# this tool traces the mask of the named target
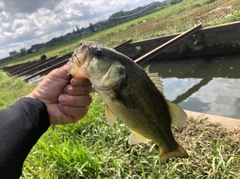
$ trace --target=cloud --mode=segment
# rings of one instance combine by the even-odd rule
[[[138,0],[134,0],[130,1],[126,0],[119,1],[111,0],[40,0],[2,0],[0,3],[0,49],[2,50],[0,54],[0,59],[9,55],[8,53],[13,50],[18,50],[22,48],[30,48],[33,44],[46,42],[53,38],[72,32],[73,28],[76,28],[76,24],[80,28],[89,26],[89,23],[95,23],[99,21],[108,19],[109,16],[118,11],[123,10],[130,10],[143,5],[143,3]],[[146,4],[151,2],[145,2]],[[13,44],[15,44],[15,49],[13,45]]]
[[[2,27],[6,28],[10,27],[10,23],[2,23]]]
[[[39,9],[39,8],[43,8],[52,10],[57,4],[61,2],[60,0],[20,0],[22,1],[16,0],[2,0],[0,4],[0,10],[8,12],[12,14],[21,13],[32,13]]]
[[[11,37],[12,35],[12,33],[8,32],[6,32],[2,33],[6,36]]]
[[[15,36],[24,34],[25,33],[29,32],[30,28],[30,26],[31,22],[25,19],[17,19],[15,20],[14,21],[12,26],[12,30],[15,32]]]

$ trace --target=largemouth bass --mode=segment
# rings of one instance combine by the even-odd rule
[[[69,72],[72,76],[82,78],[88,78],[105,103],[105,111],[108,122],[112,127],[117,118],[127,125],[131,129],[131,133],[129,137],[129,144],[135,144],[151,140],[157,144],[160,150],[160,154],[161,162],[165,162],[170,157],[177,156],[175,157],[187,158],[188,154],[175,140],[171,130],[171,125],[182,127],[186,125],[187,115],[178,105],[172,103],[165,98],[163,94],[163,87],[159,77],[156,73],[149,73],[148,67],[145,71],[128,57],[110,48],[104,47],[96,43],[90,42],[86,42],[79,45],[70,60],[72,66]]]

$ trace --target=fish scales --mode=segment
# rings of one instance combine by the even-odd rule
[[[69,72],[72,75],[80,78],[85,77],[89,78],[94,87],[106,104],[106,116],[110,124],[112,125],[116,119],[116,117],[128,126],[132,131],[132,132],[129,138],[129,143],[132,144],[143,142],[151,140],[157,144],[160,150],[161,161],[165,162],[168,158],[173,156],[187,158],[188,154],[175,140],[171,130],[171,125],[176,124],[182,127],[186,122],[187,117],[185,112],[178,106],[172,103],[166,99],[159,89],[163,89],[161,82],[156,80],[156,74],[152,75],[144,71],[140,66],[124,55],[112,49],[104,47],[95,43],[86,42],[77,48],[70,61],[73,65]],[[78,58],[79,53],[84,58]],[[151,81],[151,75],[153,79]]]

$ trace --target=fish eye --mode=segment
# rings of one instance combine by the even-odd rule
[[[81,47],[83,44],[84,43],[80,43],[75,47],[77,48]]]
[[[97,49],[94,53],[94,56],[98,57],[102,56],[102,50],[101,49]]]

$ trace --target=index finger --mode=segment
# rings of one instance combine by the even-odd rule
[[[71,80],[71,85],[76,86],[82,87],[86,86],[90,86],[91,85],[90,81],[86,78],[79,78],[73,77]]]

